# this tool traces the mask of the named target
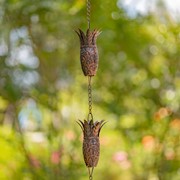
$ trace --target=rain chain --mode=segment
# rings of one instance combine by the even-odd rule
[[[88,169],[89,175],[89,180],[93,180],[93,173],[94,167],[96,167],[98,163],[100,152],[100,147],[99,136],[101,129],[106,122],[104,120],[100,121],[94,121],[92,110],[92,77],[96,75],[97,70],[98,66],[98,50],[96,44],[97,37],[99,36],[100,32],[99,30],[95,29],[91,31],[90,29],[90,25],[91,5],[90,0],[86,0],[87,6],[87,21],[88,27],[86,32],[85,33],[80,29],[76,32],[79,37],[80,41],[80,56],[81,66],[84,76],[88,76],[88,102],[89,110],[88,114],[87,119],[84,120],[84,122],[80,120],[78,121],[77,122],[81,128],[83,132],[83,154],[85,163]]]

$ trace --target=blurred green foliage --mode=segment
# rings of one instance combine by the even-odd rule
[[[82,134],[76,123],[77,119],[84,119],[87,115],[87,80],[81,72],[79,60],[79,40],[74,31],[78,28],[86,29],[86,8],[85,1],[59,0],[0,0],[0,7],[0,133],[0,179],[39,179],[84,180],[88,177],[86,168],[84,164],[81,150]],[[93,111],[95,119],[104,119],[108,121],[101,134],[101,155],[99,164],[94,173],[94,179],[133,180],[178,180],[180,176],[180,113],[179,109],[180,95],[180,23],[174,20],[161,2],[157,8],[159,13],[139,14],[135,17],[129,17],[126,11],[114,1],[92,0],[91,28],[100,28],[102,32],[98,40],[100,58],[98,74],[93,79]]]

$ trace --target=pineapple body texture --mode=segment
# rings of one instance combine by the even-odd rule
[[[75,32],[78,34],[80,41],[80,58],[82,70],[85,76],[92,76],[96,75],[96,73],[98,66],[98,59],[99,59],[97,46],[96,45],[96,41],[97,37],[100,33],[99,31],[95,29],[96,30],[91,31],[88,29],[86,33],[86,35],[82,30],[78,29],[80,30]]]
[[[86,121],[85,119],[83,123],[80,119],[78,123],[79,124],[83,132],[83,137],[84,135],[83,142],[83,154],[85,163],[87,167],[95,167],[97,166],[100,154],[100,149],[99,134],[101,130],[102,126],[106,123],[103,120],[99,122],[100,121],[93,122],[92,120],[90,121]]]
[[[99,138],[97,137],[87,137],[89,138],[84,138],[83,143],[83,150],[84,160],[87,167],[96,167],[98,163],[99,160],[100,148]]]

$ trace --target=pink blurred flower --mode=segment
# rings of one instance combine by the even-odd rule
[[[128,159],[128,154],[127,153],[123,151],[118,151],[120,152],[116,152],[113,156],[113,160],[119,164],[122,169],[127,169],[131,167],[131,164],[129,160]]]
[[[59,164],[61,157],[61,153],[58,151],[54,151],[51,155],[51,160],[52,164],[57,164],[55,165]]]
[[[117,162],[121,162],[127,160],[128,154],[127,153],[123,151],[118,151],[120,152],[116,152],[113,157],[113,161],[114,160]]]

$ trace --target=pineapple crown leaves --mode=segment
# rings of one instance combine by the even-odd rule
[[[101,129],[107,122],[103,121],[105,120],[97,121],[93,122],[93,120],[88,121],[86,120],[85,119],[83,123],[80,119],[78,122],[77,120],[77,122],[81,128],[83,132],[84,136],[93,137],[91,136],[99,137],[99,136]]]
[[[100,31],[96,29],[95,29],[92,31],[89,30],[91,29],[87,29],[86,34],[80,29],[78,30],[80,31],[75,31],[79,37],[81,46],[88,45],[86,46],[91,45],[96,45],[96,42],[98,35],[102,32]]]

